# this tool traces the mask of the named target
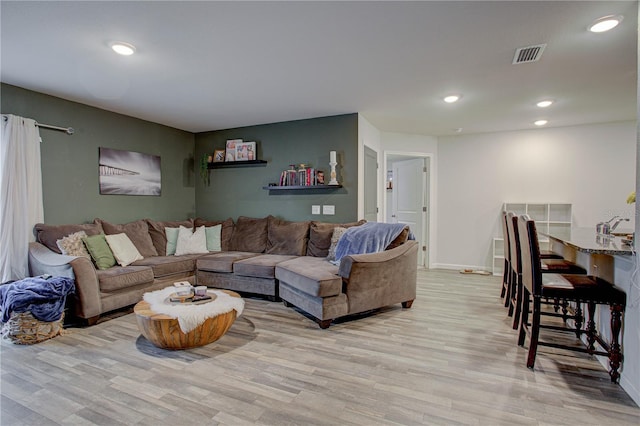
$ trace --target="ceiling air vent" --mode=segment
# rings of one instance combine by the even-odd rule
[[[526,47],[518,48],[515,53],[512,64],[517,64],[534,62],[539,60],[547,44],[540,44],[538,45],[530,46]]]

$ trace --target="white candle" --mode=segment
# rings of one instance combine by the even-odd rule
[[[336,151],[330,151],[330,163],[336,163]]]

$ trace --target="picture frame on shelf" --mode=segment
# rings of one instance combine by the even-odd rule
[[[223,149],[216,149],[215,151],[214,149],[213,162],[224,162],[225,160],[225,150]]]
[[[240,139],[232,139],[226,141],[226,145],[225,160],[227,162],[231,162],[236,161],[236,150],[237,144],[242,142],[244,140]]]
[[[256,142],[240,142],[236,144],[236,161],[248,161],[256,159]]]

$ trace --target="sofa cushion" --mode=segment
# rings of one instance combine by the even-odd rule
[[[267,244],[268,226],[269,217],[259,218],[252,218],[240,216],[236,222],[231,240],[230,249],[234,251],[239,251],[257,253],[261,253],[265,252]]]
[[[200,226],[194,231],[190,228],[180,227],[176,247],[175,255],[178,256],[188,254],[204,254],[208,253],[206,242],[206,237],[205,226]]]
[[[140,220],[124,224],[113,224],[107,221],[98,218],[94,221],[101,224],[105,234],[111,235],[114,234],[125,233],[130,239],[143,257],[156,256],[158,255],[150,236],[147,222],[144,220]]]
[[[83,231],[89,236],[103,233],[102,227],[99,223],[89,224],[50,225],[42,223],[38,223],[34,227],[35,236],[37,241],[58,254],[63,254],[57,245],[57,241],[76,232]]]
[[[295,222],[291,222],[283,220],[270,216],[268,220],[268,231],[266,253],[273,254],[302,256],[306,255],[310,221]]]
[[[197,261],[197,269],[206,271],[232,273],[233,271],[233,263],[238,261],[259,255],[257,253],[232,251],[226,252],[222,252],[201,256]]]
[[[83,241],[97,268],[101,270],[107,269],[115,265],[116,265],[116,260],[107,242],[104,234],[100,234],[84,237]]]
[[[114,256],[120,266],[127,266],[132,263],[143,258],[137,249],[125,233],[119,233],[121,234],[106,235],[105,237]]]
[[[333,228],[338,227],[348,228],[348,227],[361,225],[367,222],[364,219],[357,222],[343,223],[344,224],[311,221],[310,232],[306,256],[322,257],[323,258],[327,257],[331,242],[331,237],[333,233]]]
[[[218,225],[222,225],[220,237],[221,241],[221,250],[226,251],[232,250],[230,248],[231,240],[234,230],[234,223],[233,219],[229,218],[223,221],[211,221],[199,218],[196,218],[194,222],[194,226],[197,227],[201,226],[210,227]]]
[[[157,221],[149,219],[146,219],[148,227],[148,232],[154,246],[158,255],[161,256],[167,255],[167,250],[166,248],[167,240],[165,228],[179,228],[179,226],[183,226],[187,228],[193,228],[193,220],[191,219],[180,221]]]
[[[208,227],[205,227],[206,241],[206,246],[208,251],[222,251],[221,244],[221,236],[222,224],[217,225]]]
[[[175,255],[179,233],[180,228],[175,228],[167,227],[165,228],[166,240],[166,253],[163,255],[170,256]],[[162,255],[159,251],[159,255],[164,256]]]
[[[195,273],[196,260],[203,255],[196,254],[175,256],[158,256],[146,258],[136,262],[132,265],[139,266],[149,266],[153,271],[154,278],[160,278],[176,274]]]
[[[282,262],[296,258],[296,256],[288,255],[265,254],[256,256],[242,260],[237,261],[233,263],[233,270],[234,274],[238,275],[262,278],[275,278],[275,266]]]
[[[91,260],[91,257],[86,248],[81,238],[87,237],[86,231],[78,231],[63,238],[56,241],[56,244],[60,250],[63,255],[76,256],[81,257],[85,257]]]
[[[125,267],[115,267],[97,271],[98,280],[101,292],[113,292],[129,288],[133,286],[153,283],[154,279],[154,276],[151,268],[144,266],[134,266],[130,265]]]
[[[324,258],[305,256],[282,262],[276,265],[275,274],[276,278],[282,282],[305,293],[318,297],[334,296],[340,294],[342,290],[342,278],[337,275],[338,271],[338,267],[330,263]]]
[[[331,241],[330,247],[328,251],[327,260],[331,261],[335,261],[336,257],[336,249],[338,242],[344,233],[346,232],[347,228],[341,227],[335,227],[332,232]]]

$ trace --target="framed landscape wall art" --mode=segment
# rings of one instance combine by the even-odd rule
[[[161,157],[137,152],[99,147],[99,179],[100,195],[138,195],[161,196]]]

